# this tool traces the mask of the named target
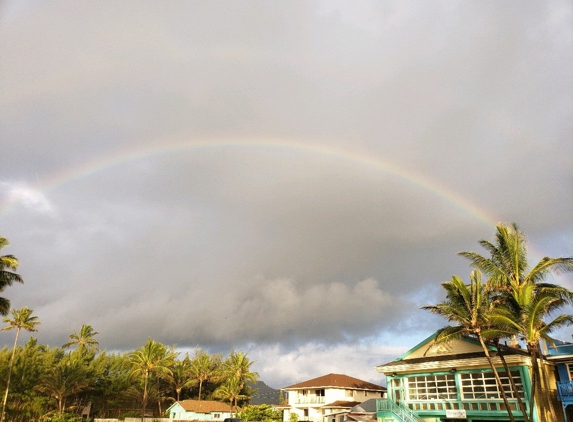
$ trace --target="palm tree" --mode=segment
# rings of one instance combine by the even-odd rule
[[[67,398],[86,390],[89,384],[89,380],[83,362],[77,359],[73,359],[71,356],[67,355],[54,366],[41,379],[36,389],[41,392],[47,394],[56,400],[58,413],[60,417],[66,408],[65,402]]]
[[[231,411],[231,418],[233,417],[234,409],[236,408],[238,400],[246,398],[246,396],[240,394],[242,389],[241,383],[236,377],[231,377],[226,380],[224,384],[216,389],[213,396],[230,401]]]
[[[480,239],[479,244],[491,253],[489,258],[473,252],[463,251],[457,254],[470,260],[472,266],[480,270],[489,278],[487,287],[506,290],[513,284],[517,287],[529,283],[539,284],[550,274],[557,274],[573,271],[573,257],[550,258],[545,257],[532,267],[528,261],[527,240],[525,234],[519,230],[518,226],[513,222],[510,227],[500,223],[496,226],[495,243]]]
[[[69,336],[70,342],[64,344],[61,348],[66,348],[74,346],[78,346],[78,350],[91,350],[98,351],[98,347],[99,342],[95,339],[95,335],[100,334],[94,331],[93,327],[91,325],[83,324],[81,328],[79,333],[75,332],[75,331]]]
[[[162,375],[171,374],[170,367],[177,354],[173,349],[153,340],[149,337],[147,343],[141,348],[129,354],[129,360],[132,367],[131,376],[137,376],[139,375],[143,377],[142,417],[141,415],[142,422],[145,415],[146,406],[148,399],[148,389],[150,376],[154,374]]]
[[[199,385],[198,398],[200,402],[202,395],[202,387],[204,382],[212,380],[218,379],[220,375],[220,368],[222,359],[221,355],[210,355],[206,352],[198,348],[196,348],[194,357],[191,362],[190,372]]]
[[[17,258],[12,255],[0,256],[0,292],[2,292],[6,286],[10,286],[15,282],[23,283],[23,280],[21,276],[13,272],[17,269],[19,262]],[[10,302],[7,298],[0,297],[0,315],[7,315],[10,309]],[[8,239],[0,236],[0,249],[9,245]]]
[[[496,309],[490,316],[491,320],[505,329],[506,336],[523,335],[532,363],[532,391],[530,399],[530,412],[533,412],[534,401],[538,401],[538,396],[542,397],[543,404],[552,414],[552,419],[556,420],[555,411],[550,400],[547,402],[546,394],[537,395],[537,387],[542,388],[542,372],[538,362],[542,357],[539,343],[542,339],[552,344],[555,342],[549,335],[556,329],[573,324],[573,315],[560,314],[549,322],[545,322],[546,318],[570,302],[568,298],[566,289],[558,287],[547,287],[529,282],[511,289],[511,294],[507,299],[506,306]]]
[[[173,390],[176,394],[176,400],[180,402],[180,396],[183,389],[191,386],[197,383],[197,379],[193,378],[191,373],[192,363],[187,355],[183,360],[175,360],[173,365],[171,369],[172,374],[167,376],[166,378],[170,385]]]
[[[434,341],[438,343],[448,342],[469,335],[474,336],[479,342],[495,378],[511,422],[515,421],[505,390],[495,365],[490,355],[485,340],[499,336],[499,331],[489,323],[487,315],[492,309],[488,295],[481,281],[481,273],[473,270],[470,276],[471,283],[467,286],[459,276],[452,276],[452,281],[441,283],[448,294],[445,301],[436,305],[428,305],[421,308],[435,314],[443,316],[449,321],[456,322],[457,326],[448,326],[439,330]]]
[[[239,387],[239,391],[242,391],[248,381],[254,383],[258,380],[259,374],[251,371],[251,367],[254,363],[254,361],[249,360],[246,353],[231,350],[230,354],[223,364],[223,374],[228,378],[234,378],[237,380]]]
[[[23,308],[18,310],[12,308],[12,318],[7,317],[3,318],[3,322],[7,323],[8,325],[0,330],[1,331],[6,331],[16,329],[16,334],[11,356],[9,363],[6,387],[5,393],[3,399],[1,416],[0,417],[0,422],[3,422],[5,414],[5,410],[9,391],[10,381],[11,375],[17,343],[20,331],[22,329],[32,332],[38,331],[35,326],[40,324],[39,320],[37,316],[31,316],[34,311],[24,306]]]
[[[480,270],[488,277],[487,286],[488,290],[500,292],[502,302],[512,309],[505,315],[506,319],[513,314],[514,321],[513,327],[521,326],[524,330],[523,321],[529,318],[530,308],[521,308],[525,298],[530,298],[526,302],[533,303],[534,295],[543,290],[546,294],[553,295],[557,301],[553,309],[540,316],[541,320],[557,308],[573,301],[573,293],[560,286],[543,282],[548,275],[573,271],[573,257],[565,257],[555,258],[545,257],[533,266],[528,262],[527,239],[524,233],[520,231],[517,225],[513,223],[509,226],[500,223],[496,226],[495,243],[483,240],[478,243],[490,253],[490,257],[485,257],[477,253],[464,251],[458,254],[470,260],[471,266]],[[527,346],[531,356],[533,373],[538,372],[537,360],[534,356],[537,348]],[[526,342],[535,341],[535,336],[529,336],[526,331],[517,332],[526,338]],[[554,413],[552,401],[549,404],[550,410]],[[537,384],[533,378],[532,383],[532,390]],[[535,400],[535,395],[533,390],[531,400]],[[541,378],[538,373],[535,377]]]

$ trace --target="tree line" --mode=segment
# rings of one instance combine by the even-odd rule
[[[150,339],[141,347],[131,352],[119,353],[110,353],[98,350],[97,334],[90,325],[83,325],[79,332],[74,332],[70,337],[70,342],[60,347],[39,344],[33,336],[23,345],[0,349],[0,387],[5,393],[2,410],[8,421],[21,422],[36,420],[57,421],[74,420],[74,415],[80,416],[83,409],[90,405],[90,416],[105,418],[123,418],[127,416],[163,416],[166,409],[176,401],[187,399],[226,401],[234,409],[247,403],[254,392],[250,385],[258,380],[258,374],[250,369],[253,363],[245,353],[232,350],[227,357],[217,354],[210,354],[198,347],[192,354],[181,357],[174,346],[168,346]],[[27,308],[12,311],[12,317],[3,319],[10,328],[29,330],[39,323]]]
[[[509,378],[510,386],[517,400],[521,420],[528,422],[535,420],[533,414],[535,407],[539,408],[543,419],[558,420],[551,398],[551,387],[546,375],[540,365],[544,360],[539,346],[542,340],[554,345],[554,339],[550,336],[556,329],[573,324],[573,316],[565,313],[559,313],[563,308],[573,303],[573,293],[563,286],[545,282],[548,275],[573,271],[573,257],[555,258],[545,257],[533,265],[529,262],[526,236],[515,223],[506,225],[499,223],[496,228],[494,241],[481,240],[479,244],[487,251],[486,255],[465,251],[458,254],[468,260],[474,269],[470,275],[470,282],[466,284],[458,275],[441,284],[446,292],[446,299],[439,304],[423,306],[423,309],[442,316],[454,324],[441,329],[437,332],[434,342],[439,343],[448,342],[465,336],[476,339],[480,344],[496,380],[498,390],[508,412],[509,419],[513,422],[515,419],[499,374],[498,365],[502,365],[504,375]],[[504,358],[500,340],[509,338],[522,339],[531,358],[531,391],[528,413],[523,402],[524,391],[517,388]],[[500,358],[500,362],[494,362],[492,354]]]
[[[78,420],[84,409],[89,408],[91,417],[111,418],[163,416],[166,409],[176,401],[187,399],[224,401],[229,403],[233,411],[248,402],[255,391],[250,386],[258,380],[258,374],[252,370],[253,361],[245,353],[233,350],[225,357],[221,354],[211,354],[197,347],[192,354],[181,355],[174,346],[169,346],[149,338],[145,344],[134,351],[111,353],[99,350],[98,334],[91,325],[86,324],[69,336],[69,342],[57,347],[41,344],[32,336],[23,346],[17,343],[22,330],[32,332],[37,331],[40,321],[30,308],[11,309],[9,300],[0,296],[0,314],[5,316],[2,331],[13,330],[15,334],[13,346],[0,349],[0,389],[3,393],[0,421],[23,422],[33,421],[60,422]],[[0,256],[0,292],[15,282],[24,282],[16,272],[19,260],[11,255]],[[0,236],[0,249],[8,245],[8,241]]]

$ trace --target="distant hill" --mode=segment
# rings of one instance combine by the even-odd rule
[[[257,383],[251,384],[251,388],[258,390],[252,397],[251,403],[252,405],[271,404],[279,404],[279,390],[271,388],[262,381],[258,381]]]

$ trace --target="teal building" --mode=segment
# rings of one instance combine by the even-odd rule
[[[435,344],[434,334],[391,362],[377,366],[375,370],[386,375],[387,385],[387,399],[377,399],[377,422],[466,422],[509,421],[508,410],[502,398],[492,371],[481,346],[477,340],[467,337],[444,344]],[[529,401],[531,394],[531,360],[529,354],[515,343],[513,346],[490,347],[490,352],[500,376],[508,399],[510,409],[516,421],[524,421],[523,415],[519,407],[518,398],[503,367],[500,355],[503,355],[524,406],[529,415]],[[539,361],[544,371],[546,383],[545,391],[549,390],[552,402],[557,410],[556,414],[557,422],[564,422],[564,417],[557,399],[556,366],[545,358]],[[540,415],[536,408],[532,422],[554,421],[550,414]]]

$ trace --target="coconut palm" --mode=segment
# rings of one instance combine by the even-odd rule
[[[223,373],[226,378],[235,378],[237,381],[241,392],[248,381],[254,383],[258,380],[259,374],[251,371],[251,366],[255,363],[249,359],[246,353],[231,351],[229,356],[223,363]]]
[[[41,392],[47,394],[56,401],[58,414],[60,417],[66,408],[66,399],[69,397],[85,391],[89,385],[89,380],[86,369],[81,360],[75,359],[68,355],[66,355],[42,377],[36,389]]]
[[[167,382],[169,383],[172,389],[176,394],[176,400],[180,402],[180,396],[183,389],[194,385],[198,382],[192,375],[192,362],[187,355],[183,360],[175,360],[171,369],[171,374],[166,377]]]
[[[545,295],[553,296],[555,301],[552,309],[544,312],[538,309],[541,320],[556,309],[573,301],[573,293],[558,285],[543,282],[547,276],[573,271],[573,257],[563,257],[557,258],[543,257],[536,265],[531,265],[528,260],[527,238],[514,222],[509,226],[499,223],[496,227],[495,239],[493,243],[482,239],[479,244],[489,252],[490,256],[486,257],[477,253],[464,251],[458,254],[470,260],[471,266],[479,269],[489,278],[487,284],[489,290],[498,291],[501,295],[502,302],[510,308],[505,316],[507,321],[511,314],[514,319],[513,327],[521,326],[525,330],[524,320],[529,320],[530,308],[521,308],[526,302],[533,303],[535,295],[543,291]],[[527,346],[532,358],[533,373],[537,373],[537,381],[541,380],[538,369],[537,360],[534,356],[537,348]],[[522,331],[514,333],[525,336],[526,343],[540,340]],[[549,402],[549,409],[554,413],[552,402]],[[536,400],[533,391],[530,400]],[[537,388],[536,378],[531,381]]]
[[[142,422],[144,417],[148,398],[149,377],[154,374],[159,375],[166,375],[171,374],[170,368],[177,354],[173,349],[153,340],[149,338],[146,344],[141,348],[129,354],[129,360],[132,367],[131,376],[143,376],[142,413]]]
[[[83,324],[81,328],[79,333],[75,332],[75,331],[69,336],[70,342],[64,344],[61,348],[66,348],[74,346],[77,346],[79,351],[87,350],[91,350],[98,351],[98,347],[99,342],[95,339],[95,335],[100,334],[94,331],[93,327],[91,325]]]
[[[513,288],[504,307],[497,308],[490,316],[491,320],[495,322],[498,326],[505,330],[506,336],[519,335],[523,336],[532,362],[532,392],[530,400],[530,412],[533,412],[533,403],[541,398],[540,408],[548,409],[552,414],[552,419],[557,420],[551,401],[547,402],[546,394],[537,395],[537,388],[542,389],[542,372],[538,362],[542,357],[539,343],[542,339],[552,344],[555,343],[550,334],[557,329],[573,324],[573,316],[566,314],[560,314],[549,322],[545,322],[546,318],[550,317],[561,308],[570,303],[566,289],[559,287],[547,287],[529,282]]]
[[[517,225],[513,223],[509,226],[500,223],[496,226],[495,243],[483,240],[478,243],[490,253],[490,257],[486,257],[474,252],[462,251],[457,254],[470,260],[472,266],[478,269],[489,278],[488,283],[489,287],[503,290],[507,290],[512,285],[519,286],[529,283],[539,284],[549,275],[573,271],[573,257],[566,257],[556,258],[544,257],[536,264],[532,266],[528,262],[527,239],[524,233],[520,231]]]
[[[10,286],[15,282],[23,283],[22,277],[12,271],[16,271],[19,264],[18,259],[12,255],[0,256],[0,292],[2,292],[6,286]],[[7,298],[0,297],[0,315],[7,315],[10,309],[10,302]],[[8,239],[0,236],[0,249],[1,249],[9,245]]]
[[[18,310],[12,308],[12,318],[7,317],[3,318],[3,322],[7,323],[8,325],[0,330],[1,331],[16,329],[16,334],[10,360],[9,362],[5,393],[3,399],[1,416],[0,417],[0,422],[3,422],[5,414],[5,410],[9,391],[10,381],[16,348],[21,328],[31,332],[37,331],[36,326],[40,324],[39,320],[37,316],[32,316],[33,310],[23,306],[23,308]]]
[[[224,384],[217,388],[214,393],[214,396],[229,401],[231,408],[231,419],[233,416],[234,410],[237,406],[237,401],[243,399],[247,397],[241,394],[242,389],[240,380],[234,377],[231,377],[226,380]]]
[[[450,282],[441,283],[447,293],[446,300],[436,305],[428,305],[421,308],[435,314],[443,316],[449,321],[454,322],[458,325],[445,327],[439,330],[434,341],[438,343],[448,342],[468,335],[473,336],[478,340],[496,380],[500,393],[511,421],[515,421],[505,390],[495,365],[490,355],[486,340],[492,338],[499,337],[499,330],[492,326],[487,317],[492,308],[488,295],[481,281],[481,273],[473,270],[470,276],[471,283],[467,286],[459,276],[453,276]]]
[[[200,402],[202,395],[202,387],[204,382],[217,380],[220,377],[221,355],[210,355],[206,352],[198,348],[196,348],[194,357],[191,362],[190,372],[193,377],[199,384],[198,399]]]

